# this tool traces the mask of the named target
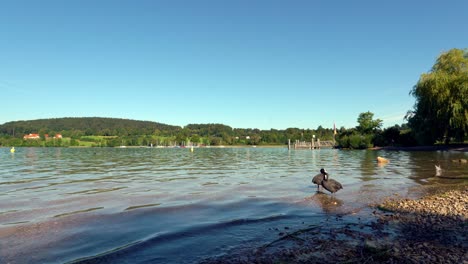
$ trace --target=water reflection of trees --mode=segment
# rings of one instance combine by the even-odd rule
[[[374,178],[372,177],[376,175],[376,158],[377,156],[375,151],[371,151],[368,150],[364,151],[364,156],[361,160],[361,166],[362,180],[365,181],[371,180]]]

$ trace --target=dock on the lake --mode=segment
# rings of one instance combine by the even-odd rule
[[[310,142],[306,141],[301,141],[297,140],[292,144],[291,145],[291,140],[288,140],[288,149],[312,149],[329,148],[333,148],[335,144],[334,141],[320,141],[320,139],[315,140],[313,138]]]

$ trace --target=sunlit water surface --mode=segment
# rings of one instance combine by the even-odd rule
[[[337,214],[349,216],[346,221],[365,216],[367,205],[381,201],[384,197],[397,194],[412,197],[422,195],[416,187],[420,185],[448,186],[459,184],[466,184],[466,180],[436,178],[434,164],[440,164],[448,175],[458,177],[468,174],[468,166],[452,162],[453,159],[467,158],[467,152],[415,152],[355,151],[324,149],[318,150],[288,150],[284,148],[211,148],[195,149],[193,153],[186,149],[129,148],[125,149],[103,148],[19,148],[13,155],[4,147],[0,152],[0,263],[41,263],[92,262],[97,260],[101,263],[195,263],[205,258],[221,255],[240,248],[256,247],[278,238],[278,233],[270,231],[286,228],[293,231],[311,224],[322,223]],[[321,167],[326,168],[331,177],[341,182],[344,188],[334,195],[318,193],[310,178],[318,173]],[[390,163],[383,165],[376,164],[376,156],[388,157]]]

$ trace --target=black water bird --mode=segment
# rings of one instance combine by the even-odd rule
[[[324,180],[325,175],[329,175],[328,174],[325,169],[322,168],[320,171],[320,173],[314,176],[312,180],[312,184],[313,183],[317,185],[317,191],[321,190],[320,189],[320,185],[321,185],[323,180]]]
[[[342,185],[338,181],[331,179],[329,179],[329,176],[327,172],[325,175],[324,173],[324,178],[322,181],[321,185],[327,190],[332,193],[334,193],[341,189],[343,189]]]

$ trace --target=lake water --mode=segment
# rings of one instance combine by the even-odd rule
[[[326,149],[316,150],[289,150],[283,148],[200,148],[191,152],[187,149],[131,148],[18,148],[12,155],[6,147],[0,150],[0,263],[64,263],[69,262],[98,263],[195,263],[208,257],[218,256],[239,249],[259,246],[278,238],[278,233],[270,230],[298,230],[312,224],[320,224],[337,214],[346,216],[344,221],[354,221],[366,216],[369,204],[379,202],[386,196],[398,194],[403,196],[416,197],[422,194],[418,185],[431,185],[440,187],[466,184],[466,180],[436,178],[434,164],[440,164],[449,176],[467,176],[468,165],[450,162],[454,159],[468,158],[468,152],[447,152],[359,151]],[[318,193],[310,180],[322,167],[326,168],[331,177],[341,182],[344,188],[334,195]],[[376,156],[388,157],[390,163],[383,165],[376,164]]]

